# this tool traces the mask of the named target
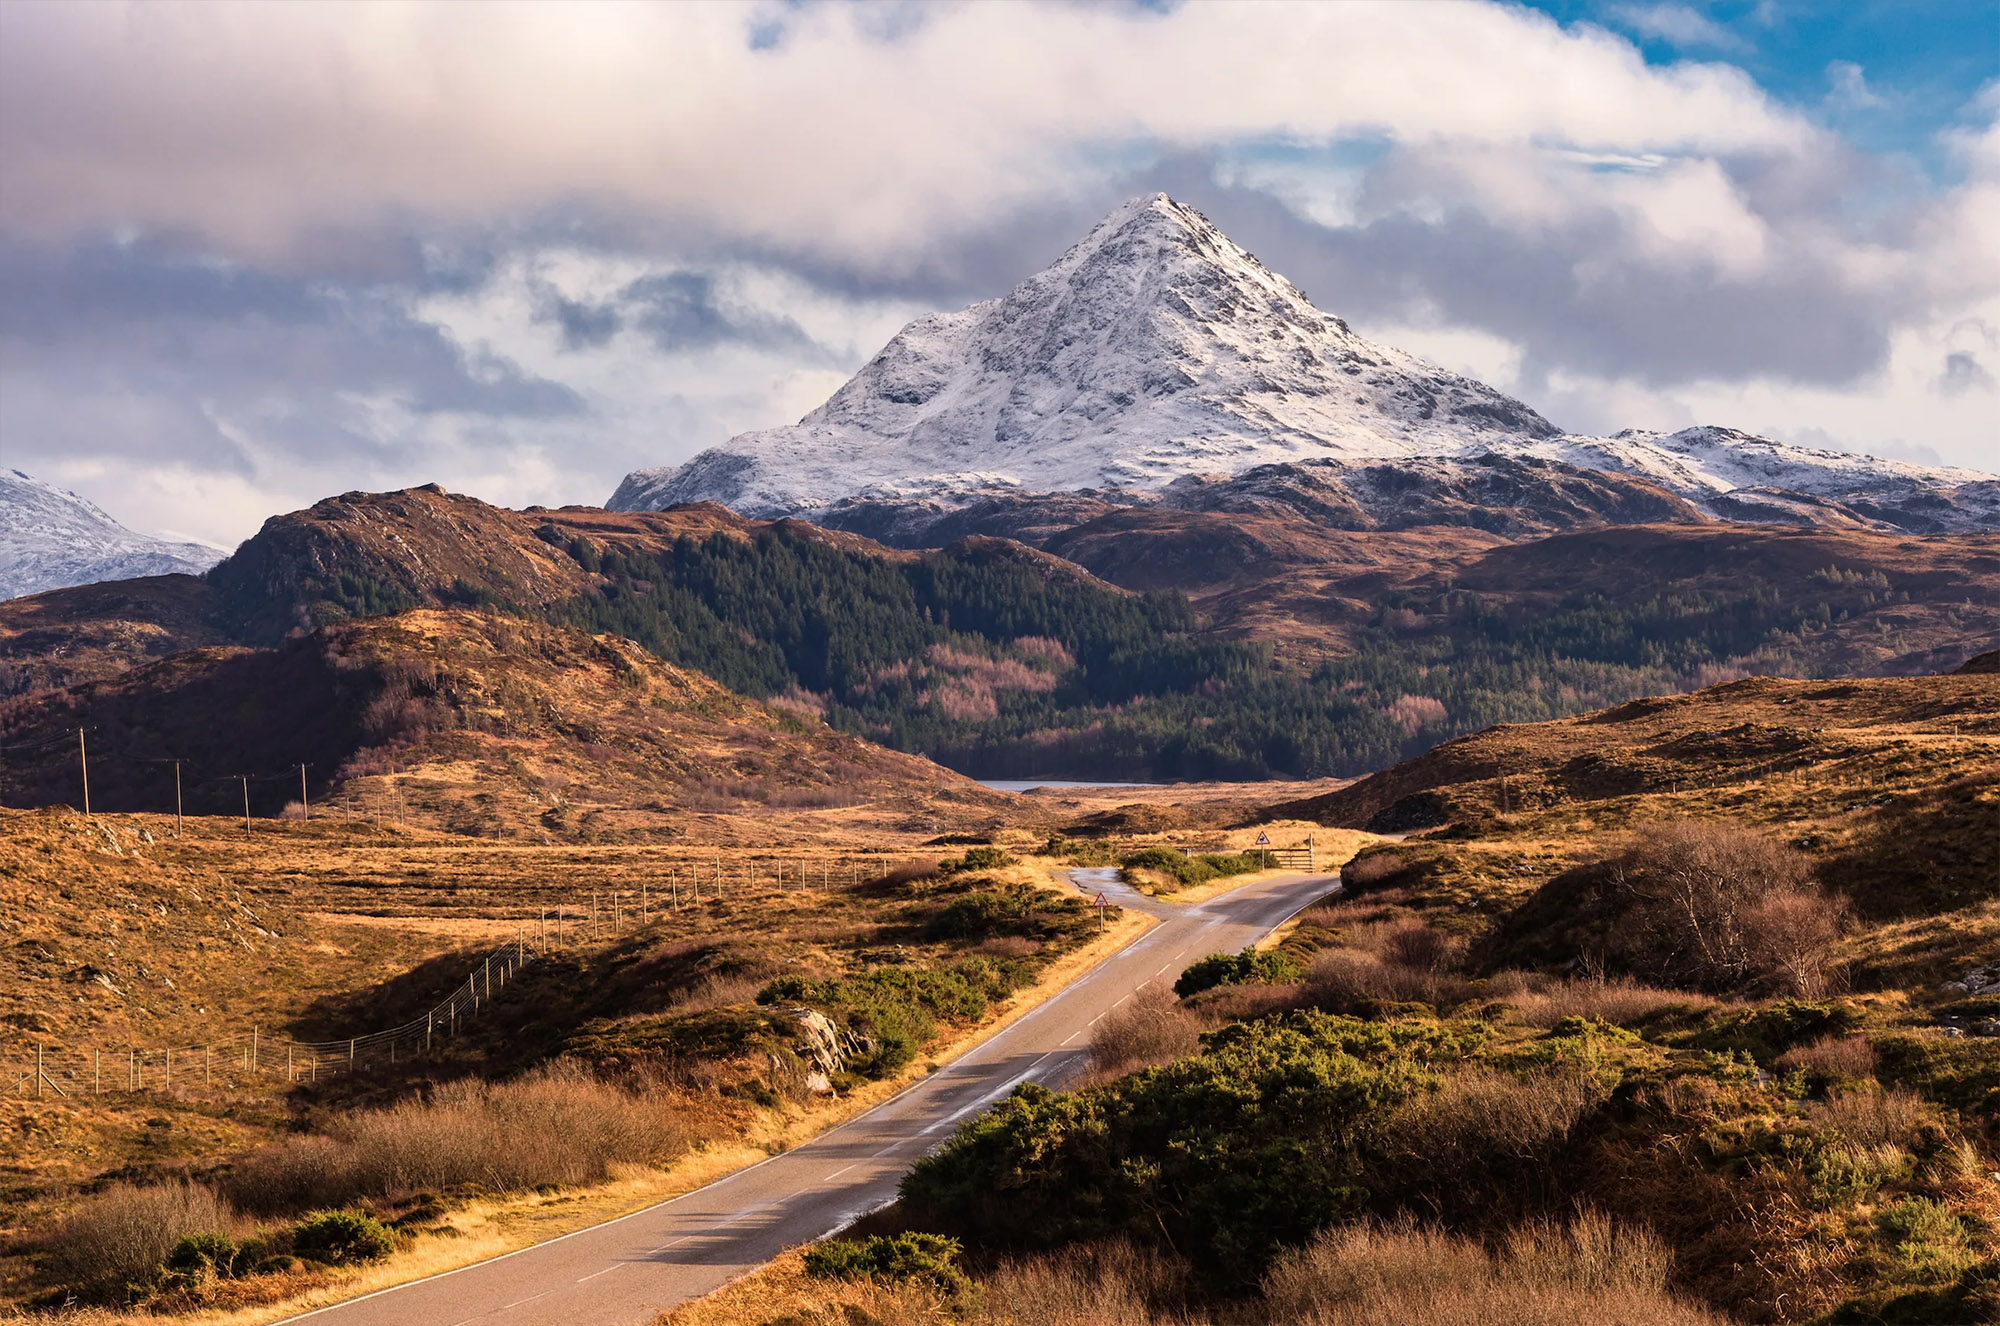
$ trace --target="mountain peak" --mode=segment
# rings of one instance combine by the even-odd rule
[[[1158,490],[1182,475],[1238,472],[1253,465],[1315,458],[1353,459],[1454,451],[1499,437],[1549,438],[1558,432],[1530,408],[1484,386],[1359,337],[1228,238],[1198,211],[1163,194],[1149,194],[1122,203],[1053,263],[999,298],[911,322],[845,385],[793,427],[743,435],[679,468],[630,475],[609,504],[615,509],[643,509],[706,499],[765,516],[811,512],[847,496],[913,497],[954,503],[995,491]]]
[[[0,472],[0,600],[76,585],[172,573],[198,574],[222,558],[222,551],[201,544],[173,542],[128,530],[86,498],[15,469]]]

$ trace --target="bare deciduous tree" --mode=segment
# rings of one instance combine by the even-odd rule
[[[1654,977],[1711,988],[1724,988],[1757,978],[1775,979],[1793,992],[1810,997],[1825,993],[1828,985],[1827,961],[1839,935],[1846,904],[1813,879],[1811,863],[1802,854],[1761,834],[1736,826],[1699,822],[1680,822],[1647,827],[1612,866],[1611,885],[1630,902],[1630,924],[1614,935],[1614,947],[1629,966]]]

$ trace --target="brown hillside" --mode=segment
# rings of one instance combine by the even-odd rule
[[[1391,531],[1343,531],[1287,514],[1191,512],[1158,508],[1119,508],[1048,537],[1040,545],[1127,589],[1185,591],[1220,635],[1276,642],[1286,656],[1301,662],[1348,651],[1361,631],[1382,623],[1385,601],[1396,605],[1398,635],[1415,640],[1446,629],[1449,612],[1472,601],[1523,622],[1577,596],[1593,596],[1619,611],[1642,610],[1663,600],[1798,601],[1827,609],[1779,658],[1768,649],[1742,656],[1740,669],[1789,675],[1924,674],[1947,668],[2000,639],[2000,535],[1915,537],[1874,532],[1710,523],[1599,527],[1513,541],[1477,529],[1441,526]]]
[[[626,640],[461,609],[426,610],[334,624],[266,651],[204,648],[54,695],[19,697],[0,706],[0,739],[19,752],[0,773],[0,799],[11,805],[81,804],[73,731],[90,731],[93,809],[171,811],[174,759],[183,760],[183,790],[190,812],[240,813],[246,772],[254,815],[274,815],[298,799],[301,761],[314,799],[382,804],[393,796],[405,815],[459,832],[516,837],[683,834],[708,812],[847,809],[845,814],[962,823],[987,815],[1003,799],[922,758],[890,752],[818,722],[736,696],[701,676],[667,665]]]
[[[1685,695],[1641,700],[1603,711],[1545,723],[1498,726],[1457,740],[1321,797],[1273,808],[1272,812],[1331,824],[1402,831],[1542,807],[1696,788],[1747,786],[1779,776],[1819,785],[1827,797],[1854,806],[1892,801],[1901,785],[1935,786],[1958,776],[1991,773],[2000,760],[2000,681],[1983,675],[1803,682],[1753,677]]]
[[[193,576],[170,575],[86,585],[0,602],[0,696],[57,688],[106,676],[185,649],[227,643],[228,635],[214,620],[213,596],[205,582]]]
[[[1768,825],[1821,858],[1820,877],[1873,919],[1936,915],[2000,902],[2000,677],[1987,674],[1810,682],[1751,678],[1683,696],[1654,698],[1556,722],[1489,728],[1324,796],[1272,807],[1265,814],[1388,831],[1438,830],[1433,841],[1538,836],[1573,845],[1639,824],[1684,818],[1742,820]]]

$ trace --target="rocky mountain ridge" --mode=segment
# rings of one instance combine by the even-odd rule
[[[2000,528],[2000,480],[1988,474],[1799,448],[1730,429],[1699,427],[1667,435],[1630,429],[1607,439],[1566,434],[1528,406],[1476,381],[1358,336],[1192,210],[1160,193],[1123,204],[1055,263],[999,299],[916,319],[821,406],[793,426],[743,434],[676,467],[634,471],[607,503],[613,510],[643,510],[711,500],[753,516],[797,515],[853,528],[843,510],[867,507],[874,527],[922,527],[925,510],[944,512],[1025,495],[1090,494],[1124,506],[1166,501],[1183,480],[1226,481],[1263,467],[1336,462],[1350,470],[1376,463],[1411,466],[1407,478],[1449,500],[1466,467],[1496,457],[1642,480],[1680,499],[1688,517],[1899,529],[1928,533]],[[1620,512],[1596,509],[1586,518],[1619,522]],[[1371,503],[1343,477],[1354,507]]]

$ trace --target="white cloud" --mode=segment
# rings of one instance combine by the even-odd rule
[[[1836,108],[1844,110],[1878,109],[1887,103],[1869,87],[1862,67],[1854,62],[1837,60],[1829,63],[1826,71],[1829,87],[1828,102]]]
[[[1647,5],[1631,4],[1615,6],[1611,12],[1614,19],[1630,31],[1684,48],[1710,48],[1735,51],[1745,49],[1748,43],[1686,4],[1659,3]]]
[[[1565,427],[1593,430],[1713,422],[1858,446],[1900,444],[1975,464],[1989,447],[1981,373],[2000,367],[2000,350],[1963,329],[2000,327],[2000,85],[1951,139],[1964,182],[1855,221],[1856,153],[1725,63],[1648,64],[1624,37],[1500,3],[1102,5],[618,4],[211,3],[0,5],[0,262],[35,273],[111,234],[113,256],[0,311],[0,422],[11,461],[75,483],[136,523],[232,540],[270,511],[339,490],[432,481],[507,503],[600,501],[625,468],[674,462],[737,431],[796,420],[915,313],[994,293],[1049,260],[1118,194],[1184,178],[1199,196],[1241,204],[1242,238],[1360,329],[1515,391]],[[1619,12],[1628,30],[1722,53],[1737,40],[1694,8],[1653,4]],[[1835,96],[1872,96],[1861,73],[1828,70]],[[186,295],[173,283],[197,267],[213,280]]]
[[[882,260],[1010,206],[1064,192],[1088,174],[1089,154],[1125,141],[1196,147],[1264,135],[1310,141],[1381,132],[1404,142],[1537,143],[1614,153],[1795,151],[1816,132],[1727,65],[1648,66],[1627,43],[1591,27],[1566,30],[1530,11],[1485,4],[1191,5],[1164,15],[1107,6],[969,4],[925,9],[888,39],[870,7],[822,5],[770,14],[735,4],[496,6],[471,17],[455,5],[210,3],[9,6],[0,17],[0,151],[8,176],[0,224],[35,235],[122,225],[188,228],[246,253],[322,256],[330,232],[414,215],[476,224],[583,200],[667,224]],[[751,49],[751,28],[778,18],[784,30],[775,49]]]

